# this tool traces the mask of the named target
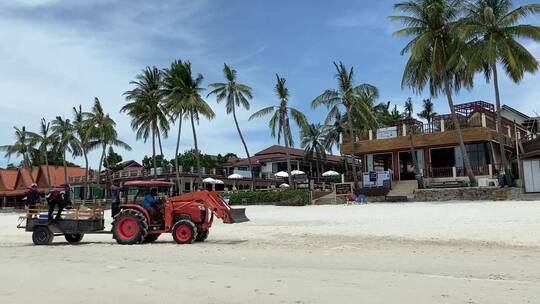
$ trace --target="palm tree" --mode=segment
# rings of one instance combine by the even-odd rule
[[[191,123],[199,179],[202,180],[202,173],[200,163],[200,151],[198,147],[198,142],[196,132],[195,124],[199,122],[200,117],[202,116],[208,119],[212,119],[216,116],[212,109],[201,96],[200,94],[204,89],[200,87],[204,78],[200,73],[195,77],[193,75],[190,62],[178,60],[172,63],[171,70],[167,71],[166,89],[167,95],[177,101],[172,101],[172,108],[175,109],[175,114],[179,119],[183,116],[188,117]],[[180,134],[180,125],[179,127],[179,136]],[[178,138],[177,147],[179,142]],[[178,156],[178,147],[177,154]]]
[[[395,36],[413,36],[412,40],[408,43],[401,52],[402,55],[411,53],[403,73],[402,87],[411,87],[420,93],[428,85],[431,95],[436,96],[440,93],[444,93],[447,98],[467,174],[472,185],[476,185],[476,179],[472,170],[468,154],[464,142],[460,124],[454,106],[452,96],[453,91],[458,92],[462,86],[472,87],[472,77],[466,73],[466,65],[463,57],[464,51],[464,42],[459,38],[460,28],[459,18],[462,13],[462,0],[413,0],[396,4],[393,7],[404,14],[400,16],[390,16],[391,20],[398,21],[404,24],[406,27],[394,33]]]
[[[244,138],[240,129],[236,115],[236,107],[242,107],[248,111],[250,108],[250,101],[253,97],[251,87],[237,82],[237,71],[230,68],[226,63],[224,66],[223,73],[228,83],[214,83],[209,85],[213,90],[207,95],[209,96],[215,93],[218,104],[219,103],[226,99],[226,110],[228,115],[232,113],[236,128],[245,150],[248,159],[252,180],[252,190],[254,187],[254,180],[253,167],[249,151]]]
[[[126,150],[131,151],[131,147],[129,145],[118,138],[118,134],[116,130],[116,123],[109,115],[105,113],[103,108],[98,98],[96,96],[91,112],[87,113],[87,118],[90,124],[90,139],[92,143],[91,149],[101,146],[101,155],[98,167],[97,185],[101,185],[101,171],[105,156],[107,147],[110,146],[118,146]]]
[[[301,147],[304,148],[304,155],[305,159],[311,161],[315,157],[316,166],[317,174],[317,182],[319,182],[321,174],[320,166],[320,162],[326,160],[326,151],[325,140],[328,132],[328,128],[319,124],[310,124],[301,129]]]
[[[334,61],[334,65],[337,71],[336,77],[338,81],[338,89],[329,89],[325,91],[319,96],[314,99],[311,104],[312,108],[316,108],[324,104],[329,110],[325,123],[326,124],[334,118],[340,112],[340,108],[344,108],[347,119],[350,151],[349,152],[352,158],[352,170],[355,192],[359,189],[357,170],[354,157],[356,146],[355,134],[357,130],[355,126],[363,127],[365,128],[376,124],[376,120],[373,111],[373,104],[379,95],[378,89],[374,86],[369,84],[361,84],[355,87],[354,80],[354,71],[352,67],[349,71],[342,62],[338,64]]]
[[[493,78],[496,104],[496,123],[502,166],[505,172],[510,172],[504,146],[504,135],[501,122],[501,103],[499,90],[498,69],[498,63],[513,82],[519,83],[526,72],[535,73],[540,65],[533,55],[520,43],[519,39],[524,38],[540,42],[540,27],[528,24],[518,24],[523,18],[540,12],[540,4],[534,4],[524,5],[512,10],[512,0],[476,0],[470,2],[466,7],[467,15],[464,21],[465,35],[470,47],[468,54],[469,64],[469,69],[473,71],[483,71],[487,81]]]
[[[74,126],[69,119],[65,119],[58,115],[52,122],[51,130],[56,140],[54,144],[54,149],[62,154],[62,158],[64,170],[64,184],[67,185],[68,183],[67,169],[66,158],[66,153],[68,152],[75,156],[79,155],[80,151],[80,143],[75,134]]]
[[[418,164],[415,150],[414,149],[414,135],[416,132],[416,124],[413,118],[414,108],[411,96],[406,101],[404,107],[404,113],[403,115],[405,119],[405,124],[407,128],[407,134],[408,132],[410,146],[409,149],[413,163],[413,167],[415,171],[415,175],[418,175],[419,171],[418,170]]]
[[[82,112],[82,106],[79,104],[79,108],[73,107],[73,126],[79,140],[80,145],[80,149],[85,160],[85,168],[84,193],[87,198],[89,194],[89,185],[88,181],[89,177],[89,167],[88,154],[92,148],[96,148],[97,144],[95,140],[91,140],[92,136],[90,132],[94,129],[92,128],[91,121],[87,119],[88,113]]]
[[[134,89],[123,93],[128,103],[121,108],[121,112],[127,112],[132,119],[131,126],[136,132],[136,139],[142,139],[145,143],[150,135],[152,138],[152,147],[154,171],[154,177],[157,178],[156,145],[156,137],[159,142],[161,154],[163,156],[160,133],[167,137],[169,128],[169,122],[163,102],[163,93],[161,89],[162,84],[161,80],[162,76],[162,72],[157,67],[146,67],[141,74],[136,75],[136,80],[129,83],[136,86]]]
[[[419,117],[424,119],[427,120],[429,130],[432,131],[433,127],[433,118],[438,115],[434,110],[434,105],[430,98],[423,100],[423,107],[422,111],[418,114]]]
[[[289,120],[291,116],[297,125],[301,128],[307,125],[307,120],[304,114],[295,108],[289,106],[289,91],[286,85],[286,79],[276,74],[276,83],[274,90],[279,101],[279,105],[266,107],[254,113],[250,116],[249,120],[265,116],[273,112],[272,116],[269,122],[272,137],[277,137],[278,145],[283,135],[285,147],[290,148],[294,146]],[[288,181],[292,185],[291,166],[289,149],[286,149],[287,161],[287,165]]]
[[[38,147],[37,149],[44,155],[46,167],[47,177],[47,181],[48,191],[51,192],[51,179],[49,166],[48,155],[48,150],[56,141],[56,137],[52,136],[50,127],[50,123],[45,120],[46,119],[42,117],[39,132],[40,133],[28,132],[28,136],[29,136],[32,143],[32,146],[37,145]]]
[[[411,97],[409,97],[406,101],[404,107],[404,112],[405,118],[412,118],[413,114],[413,103]]]
[[[348,161],[346,155],[342,151],[340,146],[341,140],[346,133],[348,129],[347,124],[347,119],[341,113],[337,113],[333,119],[333,123],[324,125],[327,129],[324,140],[324,145],[327,151],[332,152],[333,146],[337,146],[337,148],[342,158],[345,171],[345,175],[348,175]]]
[[[24,125],[22,128],[14,127],[15,131],[15,141],[13,145],[8,145],[0,146],[0,151],[5,152],[5,157],[9,158],[14,155],[23,158],[23,167],[26,166],[29,171],[32,182],[34,182],[32,171],[32,165],[30,162],[30,155],[33,150],[33,143]]]
[[[171,123],[178,123],[178,132],[175,153],[175,163],[176,185],[178,192],[181,193],[182,189],[180,182],[180,173],[178,157],[179,153],[182,126],[182,122],[188,112],[188,108],[186,96],[182,93],[181,89],[183,85],[182,80],[183,71],[182,62],[178,60],[174,60],[171,64],[170,68],[164,70],[163,74],[162,91],[164,98],[164,106],[167,112],[170,113],[170,119]]]

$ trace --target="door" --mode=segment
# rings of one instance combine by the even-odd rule
[[[540,159],[534,160],[523,160],[523,175],[525,187],[525,192],[531,193],[532,192],[540,192]]]

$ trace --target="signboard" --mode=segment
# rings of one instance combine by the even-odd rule
[[[352,184],[350,183],[340,183],[338,184],[334,184],[335,188],[336,195],[347,195],[351,193],[352,193]]]

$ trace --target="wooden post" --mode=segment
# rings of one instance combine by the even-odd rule
[[[490,177],[491,178],[493,178],[493,169],[492,164],[490,164],[488,165],[488,169]]]
[[[368,133],[369,133],[369,140],[373,140],[373,131],[370,129]]]
[[[487,124],[486,117],[485,113],[482,113],[481,115],[481,119],[482,127],[487,127]]]
[[[452,172],[453,178],[456,178],[457,176],[457,171],[455,166],[453,167],[452,168]]]
[[[402,126],[402,136],[406,136],[407,134],[406,126],[404,123]]]
[[[441,123],[441,132],[445,132],[445,120],[444,119],[440,121]]]

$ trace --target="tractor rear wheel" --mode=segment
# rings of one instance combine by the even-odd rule
[[[36,245],[47,245],[51,244],[54,238],[54,235],[47,226],[39,226],[34,229],[32,236],[33,243]]]
[[[65,234],[64,236],[67,242],[72,243],[79,243],[83,238],[84,234]]]
[[[196,241],[199,242],[203,242],[207,239],[209,234],[209,230],[204,230],[206,231],[202,231],[197,234]]]
[[[143,242],[147,234],[148,225],[146,219],[142,213],[136,210],[130,209],[124,209],[117,214],[112,224],[112,229],[113,237],[119,244],[126,245],[139,244]]]
[[[143,243],[150,243],[154,242],[158,239],[160,235],[159,233],[154,233],[156,234],[147,234],[145,238],[144,239]]]
[[[173,225],[172,233],[173,237],[176,243],[181,244],[190,244],[194,242],[197,236],[197,229],[194,223],[188,220],[180,220]]]

